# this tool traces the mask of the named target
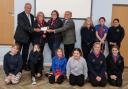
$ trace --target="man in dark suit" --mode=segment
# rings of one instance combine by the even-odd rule
[[[64,46],[65,56],[68,60],[69,58],[70,57],[75,45],[76,39],[75,28],[75,24],[71,17],[72,17],[72,12],[68,11],[65,11],[64,18],[64,20],[63,27],[57,29],[51,30],[53,29],[48,29],[47,32],[52,32],[57,33],[62,32]]]
[[[18,21],[16,31],[14,37],[16,44],[18,44],[20,47],[20,52],[22,49],[22,54],[23,64],[23,68],[21,68],[26,70],[27,66],[27,61],[29,49],[29,47],[31,40],[31,33],[35,30],[35,31],[39,31],[40,29],[34,29],[33,22],[34,24],[34,17],[31,13],[30,14],[31,10],[32,7],[30,3],[26,3],[24,9],[26,10],[24,11],[19,14],[18,13],[18,17],[17,21],[18,19],[17,23]]]

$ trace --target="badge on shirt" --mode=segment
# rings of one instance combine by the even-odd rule
[[[118,32],[119,32],[119,29],[115,30]]]
[[[106,29],[103,29],[104,33]]]
[[[93,59],[92,61],[94,64],[95,60],[95,59]]]
[[[121,60],[118,61],[120,65],[121,61]]]
[[[100,64],[104,63],[102,62],[104,61],[100,61]]]

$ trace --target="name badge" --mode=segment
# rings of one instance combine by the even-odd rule
[[[103,64],[103,61],[100,61],[100,64]]]
[[[93,59],[92,62],[95,62],[95,59]]]
[[[118,32],[119,32],[119,29],[115,30]]]

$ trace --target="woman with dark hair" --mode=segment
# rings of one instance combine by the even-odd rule
[[[112,46],[117,45],[120,49],[120,46],[125,34],[124,29],[120,24],[119,21],[120,20],[116,18],[113,20],[113,24],[109,29],[107,37],[108,44],[109,48],[109,52],[111,52],[111,50]]]
[[[94,43],[92,51],[88,56],[87,62],[88,66],[88,71],[89,69],[88,73],[89,71],[88,76],[89,74],[89,79],[92,85],[95,86],[100,86],[104,87],[105,86],[107,82],[106,75],[106,60],[104,55],[103,54],[102,52],[101,54],[101,43],[99,42],[95,42],[97,43]]]
[[[95,29],[93,25],[92,19],[89,17],[85,20],[84,24],[81,29],[81,45],[83,53],[83,57],[86,59],[92,48],[93,44],[94,43],[96,38],[95,35]]]
[[[105,21],[106,21],[104,17],[100,17],[99,20],[99,24],[95,26],[96,32],[96,41],[101,43],[101,48],[102,54],[104,52],[105,46],[105,42],[107,35],[108,31],[108,27],[105,25]]]
[[[69,58],[66,69],[67,69],[67,77],[69,81],[70,84],[73,85],[83,86],[85,82],[86,78],[87,80],[88,74],[87,72],[88,70],[87,66],[86,61],[82,56],[82,51],[78,48],[76,48],[74,49],[72,55],[73,53],[73,56]]]
[[[108,56],[106,60],[107,62],[107,67],[108,81],[111,85],[120,87],[121,85],[122,87],[122,81],[123,83],[122,76],[124,68],[124,60],[122,56],[120,55],[119,50],[117,46],[113,46],[112,49],[112,51]]]
[[[62,34],[61,33],[57,33],[51,32],[53,33],[48,33],[48,44],[51,51],[52,57],[56,56],[55,55],[56,50],[59,48],[62,41]],[[49,29],[54,29],[52,30],[59,28],[63,26],[63,22],[62,21],[59,17],[59,14],[57,10],[53,10],[51,14],[51,17],[49,21],[48,22]]]

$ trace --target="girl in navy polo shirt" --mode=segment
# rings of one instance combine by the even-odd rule
[[[88,71],[89,79],[92,85],[95,86],[100,86],[104,87],[105,86],[107,82],[106,73],[106,60],[104,55],[101,51],[101,46],[100,42],[95,42],[97,43],[94,43],[92,51],[88,56],[87,63],[88,67]]]
[[[30,51],[29,59],[29,63],[31,71],[32,83],[34,86],[36,83],[36,78],[38,78],[42,76],[43,62],[43,54],[41,53],[41,49],[39,44],[35,44],[31,52]]]
[[[23,62],[22,61],[22,57],[19,52],[19,45],[15,44],[16,45],[13,45],[10,51],[6,54],[5,53],[3,66],[4,70],[5,74],[6,74],[5,81],[6,84],[11,84],[9,83],[15,84],[19,83],[19,81],[21,77],[21,73],[20,70],[21,72]]]
[[[124,61],[123,57],[119,54],[119,50],[117,46],[113,46],[112,49],[112,53],[109,54],[106,61],[107,61],[107,67],[108,81],[111,85],[116,86],[120,86],[118,87],[122,86],[122,81],[123,83],[122,76],[124,68]]]

